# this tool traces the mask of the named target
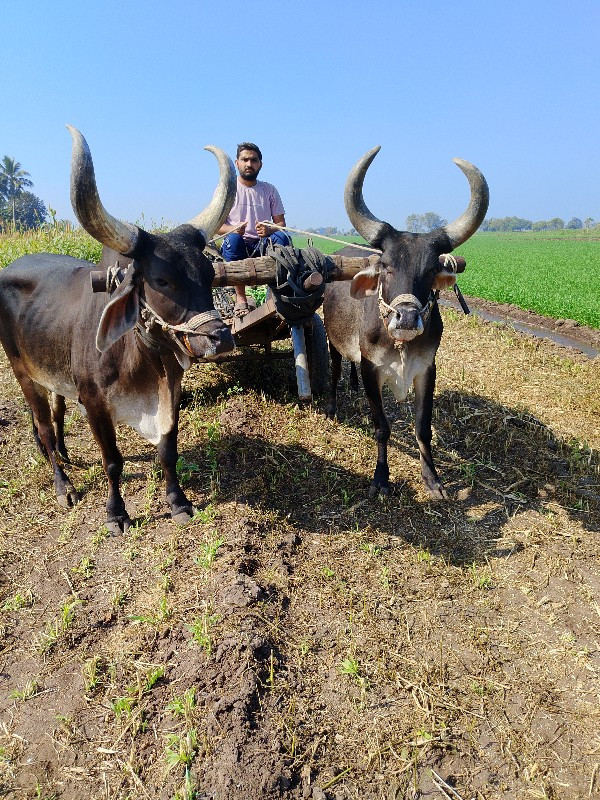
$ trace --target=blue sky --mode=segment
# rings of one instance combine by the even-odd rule
[[[215,143],[234,157],[238,141],[254,140],[263,150],[262,179],[276,183],[284,200],[288,224],[300,228],[331,225],[349,228],[343,205],[343,187],[349,170],[362,154],[379,143],[382,147],[365,180],[365,199],[373,214],[403,229],[408,214],[433,211],[450,220],[461,214],[468,201],[468,185],[451,158],[458,156],[477,164],[490,184],[490,216],[516,215],[536,220],[558,216],[600,219],[600,80],[600,4],[598,0],[494,2],[464,0],[305,2],[266,4],[143,0],[87,0],[23,0],[2,5],[0,156],[14,156],[31,175],[35,192],[63,218],[73,218],[69,198],[70,139],[65,122],[80,129],[91,147],[101,199],[110,214],[129,221],[181,223],[196,215],[210,199],[217,179],[216,161],[202,146]]]

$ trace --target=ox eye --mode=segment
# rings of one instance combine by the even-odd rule
[[[156,278],[155,281],[157,287],[162,288],[168,288],[169,286],[169,282],[161,278]]]

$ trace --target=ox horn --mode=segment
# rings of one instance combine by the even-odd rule
[[[344,194],[344,201],[347,214],[353,226],[362,237],[372,246],[380,235],[385,224],[374,216],[367,207],[364,201],[362,193],[363,183],[367,170],[380,149],[379,145],[365,154],[356,164],[347,178]]]
[[[73,140],[71,168],[71,201],[74,212],[82,227],[99,242],[124,255],[133,255],[139,238],[140,230],[137,226],[121,222],[109,214],[102,205],[98,194],[92,158],[87,142],[81,133],[74,127],[67,125]]]
[[[204,211],[203,211],[187,223],[203,233],[205,240],[208,242],[225,221],[233,205],[236,196],[237,184],[234,165],[230,158],[224,151],[217,147],[210,145],[203,148],[214,154],[219,164],[220,176],[218,184],[211,201]]]
[[[469,205],[465,212],[457,220],[443,227],[451,242],[453,249],[457,247],[473,235],[484,220],[489,204],[489,189],[485,178],[478,168],[466,160],[455,158],[453,160],[466,176],[470,184],[471,196]]]

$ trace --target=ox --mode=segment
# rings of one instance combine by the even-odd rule
[[[115,423],[127,423],[156,447],[166,482],[166,497],[173,518],[179,525],[189,521],[195,511],[179,484],[176,472],[179,405],[183,372],[195,359],[209,359],[234,348],[232,335],[213,305],[211,285],[215,273],[202,248],[226,218],[235,198],[236,182],[233,163],[221,149],[207,146],[219,162],[220,178],[212,200],[201,214],[167,234],[155,235],[115,219],[101,206],[89,147],[79,131],[67,125],[72,135],[71,202],[82,227],[101,243],[126,257],[127,270],[114,271],[109,293],[93,294],[90,284],[91,263],[68,256],[41,254],[23,256],[0,272],[0,339],[32,414],[35,441],[52,468],[58,502],[66,508],[80,500],[60,461],[69,461],[64,441],[65,397],[82,405],[102,456],[103,467],[108,478],[107,526],[113,534],[126,530],[131,523],[119,488],[124,461],[116,443]]]
[[[369,403],[377,445],[377,460],[369,495],[389,493],[389,472],[387,454],[390,426],[383,407],[382,386],[389,384],[397,399],[404,400],[410,387],[414,387],[415,432],[420,453],[421,473],[429,497],[434,500],[447,499],[448,495],[436,471],[431,450],[432,431],[431,424],[436,371],[435,358],[442,334],[443,325],[437,302],[438,290],[452,287],[456,280],[452,259],[444,256],[468,239],[477,229],[485,217],[489,200],[488,184],[478,169],[468,162],[460,159],[454,160],[470,182],[471,198],[467,210],[454,222],[430,233],[416,234],[400,231],[373,216],[363,201],[362,189],[366,172],[380,148],[376,147],[361,158],[350,173],[345,188],[345,207],[352,224],[371,246],[382,251],[378,264],[358,272],[351,281],[329,284],[326,289],[323,307],[325,325],[330,344],[332,367],[331,398],[325,413],[331,418],[336,414],[338,382],[340,378],[342,356],[352,361],[355,382],[354,364],[359,364],[365,391]]]

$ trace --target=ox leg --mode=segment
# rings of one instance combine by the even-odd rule
[[[40,451],[49,462],[53,471],[54,487],[58,503],[65,508],[70,508],[78,502],[80,497],[56,458],[57,442],[52,419],[52,414],[46,389],[33,381],[13,362],[12,365],[32,414],[34,438]]]
[[[390,490],[389,481],[389,470],[387,456],[387,445],[390,437],[391,429],[383,405],[382,394],[376,367],[370,362],[363,358],[361,362],[361,373],[364,389],[369,403],[374,429],[375,439],[377,443],[377,461],[373,479],[369,491],[369,496],[374,497],[378,492],[384,495],[388,495]]]
[[[351,362],[350,371],[350,387],[353,392],[358,392],[359,386],[358,381],[358,377],[356,365],[354,362]]]
[[[434,362],[423,374],[414,379],[415,401],[414,405],[415,411],[415,432],[420,453],[421,473],[429,497],[433,500],[439,500],[448,499],[448,495],[438,475],[435,467],[431,449],[432,431],[431,424],[432,420],[433,400],[436,377],[436,367]]]
[[[110,414],[105,410],[93,409],[85,404],[88,415],[88,419],[92,432],[101,452],[103,467],[108,479],[109,490],[106,508],[107,519],[106,526],[111,533],[116,535],[127,531],[131,524],[131,520],[126,510],[124,502],[120,492],[120,481],[123,469],[124,461],[116,443],[116,431]]]
[[[57,445],[57,451],[65,462],[70,463],[69,457],[66,448],[64,437],[64,422],[66,410],[66,405],[64,397],[52,391],[50,406],[51,404],[52,417]]]
[[[177,442],[178,426],[177,421],[169,433],[162,437],[158,445],[158,455],[165,478],[166,484],[166,498],[171,510],[172,519],[179,525],[185,525],[191,520],[195,512],[193,505],[186,496],[182,489],[177,476],[176,468],[178,457]]]
[[[330,399],[325,411],[326,418],[333,419],[337,411],[337,388],[341,376],[342,366],[342,357],[340,353],[330,341],[329,346],[331,361],[331,374]]]

